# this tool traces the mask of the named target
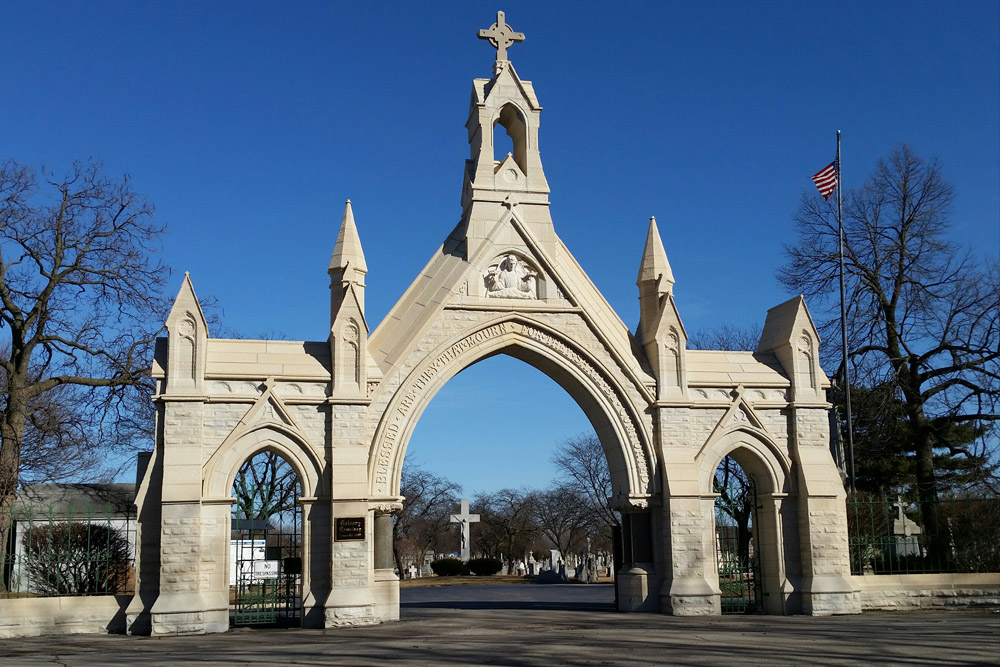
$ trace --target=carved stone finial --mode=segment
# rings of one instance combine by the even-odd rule
[[[498,11],[496,22],[488,29],[480,29],[477,36],[481,39],[488,39],[493,46],[497,49],[496,59],[496,63],[507,62],[507,48],[516,42],[524,41],[525,37],[523,33],[515,32],[505,21],[505,16],[503,11]]]

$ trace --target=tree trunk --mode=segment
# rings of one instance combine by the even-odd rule
[[[925,536],[931,566],[936,568],[945,566],[945,558],[944,541],[941,534],[938,507],[938,489],[933,460],[933,445],[930,434],[926,429],[920,429],[915,440],[915,453],[917,492],[923,523],[923,532]]]
[[[12,512],[17,492],[21,450],[26,420],[26,401],[22,398],[23,391],[17,391],[15,378],[10,379],[7,406],[0,415],[0,593],[8,592],[7,582],[4,577],[7,567],[7,550],[10,532],[13,522]]]

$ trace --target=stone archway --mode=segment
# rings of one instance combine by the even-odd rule
[[[400,509],[399,482],[408,439],[425,406],[450,376],[486,357],[508,353],[545,373],[573,397],[593,424],[609,461],[618,506],[624,511],[619,609],[702,616],[719,612],[719,586],[715,576],[711,476],[720,459],[730,453],[762,480],[761,548],[772,565],[765,573],[769,612],[858,613],[861,601],[850,580],[843,485],[829,450],[828,383],[818,361],[819,335],[800,296],[769,309],[757,350],[744,352],[691,350],[674,295],[674,278],[656,222],[651,218],[638,271],[639,323],[633,328],[624,323],[555,232],[539,147],[541,105],[534,89],[499,52],[490,78],[475,79],[466,127],[470,152],[462,178],[461,219],[374,331],[364,313],[367,267],[350,200],[346,205],[330,263],[330,325],[320,341],[212,340],[190,279],[186,277],[167,321],[168,336],[159,342],[152,376],[158,381],[156,450],[139,497],[142,544],[139,591],[129,609],[130,619],[150,619],[153,634],[221,631],[228,628],[220,527],[228,524],[229,488],[240,456],[270,446],[293,461],[307,488],[309,579],[304,625],[323,628],[399,619],[399,585],[391,557],[392,513]],[[514,156],[493,156],[493,129],[497,120],[516,135]]]
[[[580,346],[543,323],[524,315],[514,314],[493,318],[450,338],[418,361],[387,402],[377,429],[369,456],[369,472],[372,497],[394,499],[398,496],[403,460],[410,436],[425,407],[448,380],[463,369],[487,357],[503,353],[525,361],[550,377],[574,398],[593,425],[608,458],[614,491],[620,505],[643,504],[655,491],[655,459],[636,412],[598,361],[582,350]]]

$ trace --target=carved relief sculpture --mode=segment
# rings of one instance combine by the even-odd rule
[[[483,277],[488,297],[493,297],[527,299],[537,299],[537,271],[533,270],[527,263],[513,254],[508,254],[499,263],[491,265],[484,273]]]

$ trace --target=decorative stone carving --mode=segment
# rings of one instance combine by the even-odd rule
[[[538,272],[529,265],[526,261],[511,253],[498,262],[489,266],[483,274],[484,283],[488,297],[527,299],[538,299],[537,284]]]
[[[620,512],[628,512],[640,510],[647,510],[649,507],[649,499],[645,497],[618,495],[611,499],[610,504],[612,508]]]
[[[370,503],[369,508],[374,512],[376,516],[385,515],[390,515],[399,512],[403,509],[403,502],[377,502],[375,503]]]
[[[752,425],[746,413],[742,408],[737,408],[733,413],[727,425],[729,426],[740,425]]]

